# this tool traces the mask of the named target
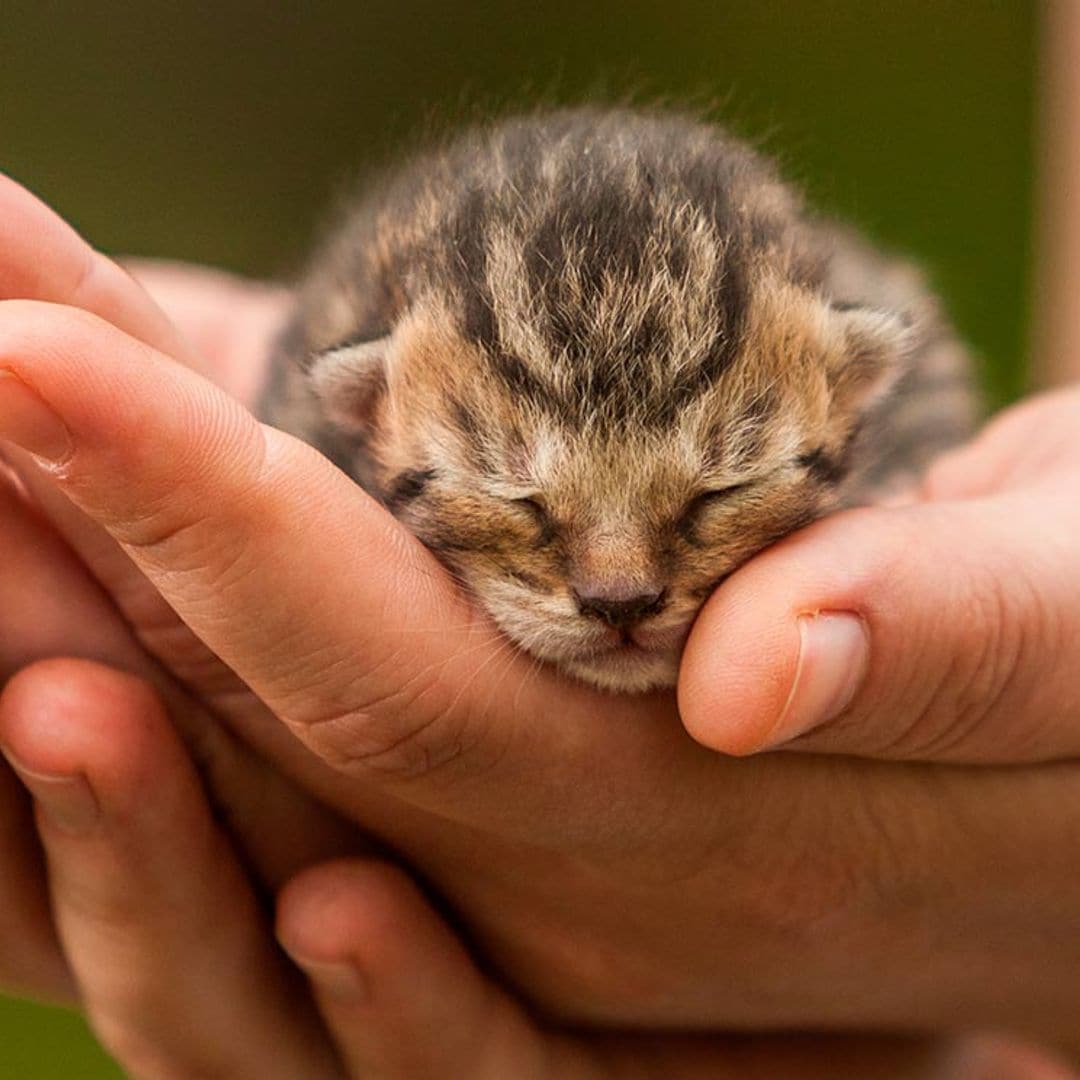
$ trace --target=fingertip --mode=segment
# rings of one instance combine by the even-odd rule
[[[401,872],[390,866],[369,860],[350,859],[335,861],[306,869],[290,881],[279,894],[276,917],[276,933],[281,946],[303,967],[361,960],[377,964],[382,954],[409,937],[408,918],[421,901],[416,889]]]
[[[731,756],[746,756],[762,748],[783,711],[798,669],[799,637],[796,619],[763,603],[752,581],[747,586],[733,578],[718,590],[701,611],[683,654],[677,693],[680,715],[688,734],[703,746]]]
[[[520,1057],[531,1054],[534,1034],[507,1000],[479,974],[466,950],[416,886],[400,869],[370,859],[349,859],[305,870],[284,889],[279,899],[277,922],[278,941],[308,976],[323,1017],[344,1060],[359,1074],[387,1076],[472,1075],[522,1076]],[[479,1062],[499,1062],[481,1069]]]
[[[148,733],[157,722],[168,723],[154,689],[140,679],[89,660],[59,658],[40,661],[20,671],[9,681],[0,698],[0,743],[24,768],[45,776],[83,775],[92,778],[94,788],[130,787],[146,772]]]

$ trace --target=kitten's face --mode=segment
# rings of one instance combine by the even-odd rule
[[[559,378],[556,365],[527,373],[496,359],[457,332],[452,314],[438,304],[412,312],[373,352],[337,349],[335,362],[316,372],[316,382],[337,419],[346,421],[362,403],[368,439],[362,456],[387,506],[441,557],[512,640],[533,655],[601,688],[636,692],[675,683],[680,652],[698,609],[722,578],[763,547],[834,506],[845,451],[865,403],[885,381],[898,326],[878,313],[840,311],[785,286],[759,290],[738,359],[716,379],[705,381],[665,416],[601,406],[582,409],[573,379]],[[377,391],[367,383],[375,357]]]
[[[777,456],[731,468],[705,462],[693,423],[654,438],[574,435],[525,415],[517,416],[521,444],[500,446],[500,461],[489,471],[467,452],[447,456],[424,476],[423,486],[410,485],[411,499],[396,506],[397,514],[452,566],[509,637],[529,652],[597,685],[627,692],[674,684],[680,652],[697,610],[722,577],[757,550],[819,512],[818,493],[793,454],[776,445]]]

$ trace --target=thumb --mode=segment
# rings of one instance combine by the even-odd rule
[[[1068,488],[1076,479],[1066,475],[1057,489],[1051,484],[970,501],[856,510],[827,519],[768,550],[731,577],[706,604],[688,643],[681,671],[679,699],[683,723],[694,738],[713,749],[739,755],[777,747],[885,758],[980,763],[1014,763],[1072,756],[1080,752],[1080,681],[1074,669],[1080,635],[1080,555],[1073,541],[1080,523],[1080,507]]]

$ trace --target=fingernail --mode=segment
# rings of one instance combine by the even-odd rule
[[[763,749],[770,749],[785,743],[836,718],[850,704],[866,673],[869,661],[869,637],[863,619],[852,613],[827,612],[798,618],[800,649],[795,678],[783,712]]]
[[[56,775],[43,773],[29,768],[21,762],[6,748],[0,748],[4,756],[30,792],[41,812],[49,822],[64,832],[74,835],[80,835],[90,832],[100,819],[100,808],[96,798],[86,779],[80,775]]]
[[[0,369],[0,439],[9,441],[51,464],[62,463],[71,453],[73,444],[67,427],[51,408],[13,372]]]
[[[347,1001],[355,1004],[367,1000],[370,996],[368,984],[362,973],[353,963],[346,961],[317,961],[290,953],[294,961],[311,979],[317,990],[342,1001]]]

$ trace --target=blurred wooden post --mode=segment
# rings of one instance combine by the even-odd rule
[[[1042,7],[1041,45],[1039,63],[1038,177],[1036,249],[1037,261],[1034,318],[1032,381],[1038,386],[1048,386],[1080,378],[1080,0],[1044,0]]]

